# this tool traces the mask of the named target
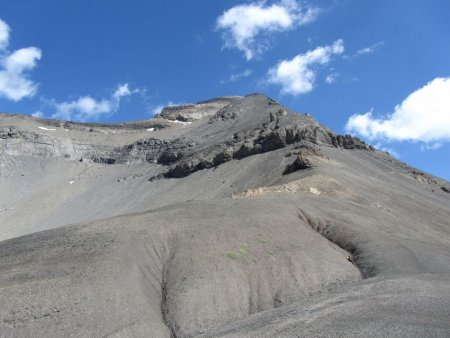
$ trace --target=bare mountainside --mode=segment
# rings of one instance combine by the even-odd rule
[[[168,108],[151,120],[117,124],[88,124],[38,119],[28,116],[0,114],[0,337],[363,337],[368,336],[449,337],[450,329],[450,183],[410,167],[351,136],[338,135],[314,120],[309,114],[297,114],[261,94],[240,97],[224,97],[194,104]]]

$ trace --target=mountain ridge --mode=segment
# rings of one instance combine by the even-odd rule
[[[449,334],[450,284],[450,204],[449,183],[410,167],[354,137],[336,134],[307,115],[298,114],[260,93],[242,97],[221,99],[169,109],[152,120],[120,124],[81,124],[0,114],[0,299],[0,333],[5,336],[112,336],[201,337],[344,336],[445,336]]]

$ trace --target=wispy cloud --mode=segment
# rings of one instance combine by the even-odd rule
[[[30,115],[37,118],[44,118],[44,113],[40,111],[37,111],[33,113]]]
[[[52,101],[51,104],[57,111],[51,115],[52,118],[77,121],[95,121],[104,116],[109,116],[118,111],[121,101],[123,98],[139,92],[139,89],[131,90],[128,84],[126,83],[122,85],[119,85],[109,98],[97,99],[94,98],[89,95],[83,96],[71,101],[57,102]]]
[[[155,115],[160,114],[162,110],[166,107],[178,106],[182,104],[181,103],[177,103],[170,101],[168,101],[168,102],[164,104],[160,104],[156,105],[151,108],[150,113],[152,116]]]
[[[374,145],[375,148],[382,151],[389,153],[392,156],[398,159],[400,158],[400,154],[394,149],[390,147],[386,147],[386,146],[380,143],[378,143]]]
[[[0,18],[0,50],[3,50],[8,47],[9,43],[10,32],[11,30],[8,24],[2,20]]]
[[[380,41],[368,47],[365,47],[359,50],[354,54],[358,55],[364,55],[371,54],[375,52],[381,48],[384,44],[384,41]]]
[[[344,41],[341,39],[328,46],[318,47],[303,54],[300,54],[289,60],[282,60],[275,66],[268,70],[267,83],[281,86],[281,93],[284,94],[297,95],[306,93],[312,91],[315,85],[317,68],[318,66],[322,66],[329,63],[333,55],[341,55],[344,51]]]
[[[436,150],[442,147],[444,143],[438,142],[435,143],[427,144],[422,144],[421,147],[421,151],[432,150]]]
[[[195,40],[199,43],[204,43],[204,40],[202,36],[198,34],[194,35]]]
[[[230,83],[231,82],[235,82],[243,78],[245,78],[249,76],[253,73],[253,71],[249,69],[247,69],[242,72],[233,74],[232,74],[226,79],[220,81],[220,84]]]
[[[312,7],[295,0],[281,0],[280,2],[270,5],[266,5],[266,1],[261,1],[238,5],[227,10],[217,19],[216,28],[223,31],[224,48],[235,48],[243,52],[247,60],[250,60],[256,56],[262,54],[269,46],[267,39],[272,33],[287,31],[314,21],[317,17],[320,11],[317,7]]]
[[[339,74],[337,73],[332,73],[328,75],[327,75],[325,79],[325,82],[329,84],[331,84],[335,83],[337,79],[339,76]]]
[[[36,94],[38,87],[36,83],[29,79],[29,75],[28,72],[33,70],[36,67],[37,61],[41,59],[42,54],[40,49],[35,47],[30,47],[24,48],[11,52],[6,49],[9,45],[10,34],[11,30],[7,23],[0,19],[0,96],[13,101],[19,101],[25,98],[34,96]]]
[[[421,149],[429,149],[436,148],[444,142],[450,141],[450,78],[437,78],[410,94],[403,102],[396,106],[393,113],[383,117],[374,117],[372,111],[362,114],[351,116],[346,125],[347,131],[360,135],[370,140],[391,141],[403,141],[422,142],[427,145]]]
[[[350,55],[345,55],[344,58],[348,60],[351,60],[358,57],[368,55],[375,53],[381,49],[384,46],[385,42],[383,41],[379,41],[369,46],[361,48],[352,54]]]

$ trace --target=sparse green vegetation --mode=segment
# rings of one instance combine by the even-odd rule
[[[226,256],[231,259],[233,259],[235,260],[239,258],[247,255],[248,253],[248,247],[247,245],[243,245],[239,248],[238,252],[232,251],[228,252]]]
[[[239,253],[242,257],[243,256],[247,255],[248,251],[248,250],[247,246],[244,245],[239,249]]]
[[[231,259],[234,259],[235,260],[239,258],[239,254],[235,252],[231,251],[232,252],[228,252],[226,256]]]

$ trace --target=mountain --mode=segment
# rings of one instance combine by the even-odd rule
[[[166,108],[151,120],[114,124],[77,123],[1,113],[0,119],[0,337],[328,337],[400,336],[409,337],[445,337],[450,335],[450,183],[415,169],[349,135],[338,135],[306,114],[292,111],[264,95],[254,94],[243,97],[222,97],[198,103]]]

